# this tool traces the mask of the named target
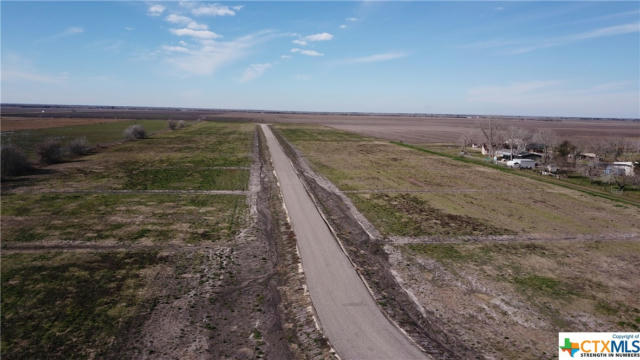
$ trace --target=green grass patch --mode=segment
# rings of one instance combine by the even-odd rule
[[[412,236],[422,236],[426,235],[443,236],[486,235],[513,234],[510,230],[496,227],[487,223],[482,220],[467,216],[446,213],[429,205],[426,201],[410,194],[391,195],[379,193],[368,195],[355,195],[351,196],[358,209],[381,231],[387,235]]]
[[[4,243],[59,240],[80,241],[96,241],[108,239],[126,242],[146,239],[156,242],[165,242],[174,240],[191,242],[210,241],[217,241],[235,236],[244,225],[247,208],[245,195],[198,195],[152,194],[146,195],[120,194],[8,194],[2,196],[2,222],[1,235]]]
[[[284,137],[291,142],[313,141],[317,142],[320,141],[324,142],[365,141],[369,141],[372,139],[367,137],[353,133],[324,127],[292,127],[285,125],[278,125],[277,130],[281,132]]]
[[[139,190],[230,190],[245,190],[247,186],[249,177],[249,171],[240,169],[180,168],[137,169],[131,166],[126,169],[126,180],[123,186],[124,189]]]
[[[26,130],[22,130],[11,132],[1,132],[2,144],[12,144],[23,150],[29,158],[34,159],[36,158],[35,150],[37,145],[48,138],[54,138],[65,144],[76,138],[85,137],[91,145],[111,143],[124,139],[123,131],[128,127],[135,124],[142,125],[149,134],[167,128],[167,121],[159,120],[128,120],[124,121],[72,126],[42,129]]]
[[[515,285],[530,295],[535,296],[557,297],[562,298],[579,295],[569,283],[545,276],[530,274],[531,275],[518,276],[513,279]]]
[[[128,326],[144,302],[138,291],[145,286],[140,270],[160,263],[157,253],[151,252],[114,252],[112,253],[76,254],[67,253],[15,254],[2,256],[2,359],[42,358],[53,359],[88,358],[103,355],[119,333]]]

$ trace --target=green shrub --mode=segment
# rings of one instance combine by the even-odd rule
[[[146,130],[140,125],[132,125],[125,129],[124,134],[125,138],[132,140],[139,139],[143,139],[147,137]]]
[[[1,174],[2,178],[10,176],[17,176],[27,174],[31,168],[31,165],[28,161],[25,155],[17,148],[11,145],[2,147],[1,152]]]
[[[89,154],[92,150],[92,149],[87,140],[86,137],[81,137],[73,140],[69,143],[68,148],[68,149],[71,154],[80,156]]]
[[[64,154],[64,149],[62,145],[59,141],[52,139],[46,139],[45,141],[37,145],[36,151],[40,158],[40,162],[44,164],[52,164],[62,162]]]

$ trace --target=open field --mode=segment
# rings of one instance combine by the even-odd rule
[[[399,308],[388,305],[398,295],[389,295],[393,285],[379,286],[385,283],[385,268],[410,296],[426,320],[451,338],[458,339],[474,353],[491,358],[555,358],[558,331],[637,331],[640,326],[640,303],[635,295],[640,275],[639,208],[470,162],[464,162],[375,139],[318,126],[278,124],[275,128],[302,153],[314,171],[324,176],[339,188],[382,236],[375,238],[349,226],[345,216],[337,215],[339,197],[330,197],[313,187],[332,223],[338,230],[352,259],[376,290],[380,305],[393,315]],[[359,221],[368,234],[374,234],[365,222]],[[380,255],[377,245],[384,248],[384,255]]]
[[[315,170],[324,175],[343,191],[347,191],[360,210],[385,234],[409,236],[440,235],[487,235],[521,233],[552,234],[558,236],[573,234],[602,234],[636,232],[640,231],[636,219],[640,215],[637,208],[601,199],[568,189],[513,175],[471,163],[462,163],[445,157],[423,153],[393,144],[329,129],[278,125],[284,136],[302,151]]]
[[[423,116],[355,114],[351,115],[337,114],[285,114],[228,112],[207,116],[211,119],[249,119],[262,122],[277,123],[319,124],[368,136],[416,144],[425,143],[455,143],[463,132],[477,129],[489,119],[494,119],[507,125],[520,127],[531,130],[544,129],[551,129],[560,137],[582,140],[607,137],[640,138],[640,128],[638,119],[633,120],[558,118],[491,116],[459,116],[433,115]]]
[[[265,161],[258,158],[254,124],[201,122],[180,130],[157,133],[146,139],[115,144],[94,154],[63,163],[40,168],[33,174],[2,181],[2,357],[7,359],[30,358],[198,358],[207,357],[244,358],[293,358],[293,353],[328,358],[328,347],[314,325],[308,297],[302,285],[304,280],[297,272],[299,261],[295,255],[295,236],[281,255],[273,246],[286,238],[278,234],[280,213],[271,214],[268,199],[258,216],[255,212],[257,197],[255,181],[249,190],[250,167]],[[286,284],[286,298],[282,299],[277,284]],[[54,129],[64,134],[75,133],[74,127]],[[88,125],[100,137],[101,125]],[[258,222],[270,231],[257,231]]]
[[[2,282],[3,286],[2,317],[2,356],[7,359],[28,358],[102,358],[116,340],[117,335],[131,325],[136,315],[151,308],[153,295],[148,288],[146,277],[165,262],[155,251],[137,252],[73,253],[50,252],[34,254],[11,254],[2,256]]]
[[[614,241],[551,241],[542,243],[517,242],[513,243],[455,244],[419,244],[396,246],[390,258],[395,269],[428,312],[436,313],[448,331],[462,336],[467,343],[474,343],[487,356],[534,359],[556,358],[557,331],[638,331],[640,327],[640,302],[637,296],[640,255],[640,242]]]
[[[79,358],[94,357],[103,358],[141,347],[131,341],[141,338],[136,333],[159,306],[175,306],[180,309],[188,305],[187,296],[200,285],[210,283],[209,292],[226,281],[234,282],[240,272],[219,273],[232,269],[229,263],[236,256],[228,247],[248,224],[248,206],[245,195],[220,195],[185,193],[135,193],[137,189],[179,189],[194,188],[208,190],[219,188],[246,189],[253,131],[252,125],[223,125],[203,123],[178,131],[153,136],[149,139],[127,142],[74,161],[50,166],[32,175],[3,181],[2,212],[3,358],[43,357],[68,358],[71,353]],[[38,130],[65,136],[80,134],[105,139],[120,133],[127,122]],[[167,317],[177,312],[175,324],[177,329],[199,341],[210,329],[197,330],[188,326],[189,315],[176,310],[164,312]],[[157,325],[144,336],[161,339],[167,331],[164,326]],[[211,164],[240,165],[242,169],[225,169],[206,167]],[[112,193],[103,190],[114,188],[130,192]],[[167,124],[163,121],[141,122],[146,125]],[[165,164],[173,164],[175,168],[164,170]],[[218,266],[214,281],[213,262]],[[181,276],[188,276],[194,280],[183,280]],[[202,300],[208,304],[210,294]],[[208,351],[202,345],[197,351]],[[72,192],[83,188],[83,193]]]
[[[611,191],[617,187],[611,183],[599,181],[595,181],[579,173],[574,172],[558,178],[541,174],[539,170],[532,170],[512,169],[502,165],[494,164],[488,161],[487,157],[482,155],[480,151],[469,151],[463,156],[460,155],[459,146],[448,144],[423,144],[413,145],[397,142],[396,144],[415,149],[433,155],[443,156],[460,162],[469,163],[498,170],[502,172],[511,174],[580,191],[585,193],[631,205],[640,206],[640,188],[636,185],[627,185],[623,192],[619,192]],[[640,153],[629,154],[628,160],[633,161],[639,160]]]
[[[67,241],[100,241],[134,243],[196,243],[235,237],[244,224],[247,210],[244,196],[232,195],[175,195],[155,194],[151,195],[115,194],[7,194],[2,196],[2,233],[3,245],[15,242],[36,242],[41,243]]]
[[[7,131],[30,130],[60,127],[65,127],[81,125],[86,125],[102,123],[107,123],[124,121],[128,119],[109,119],[99,118],[95,119],[87,118],[55,118],[43,117],[39,118],[27,117],[13,117],[3,116],[0,123],[0,131]]]
[[[55,165],[48,168],[52,173],[48,176],[40,176],[36,175],[24,178],[19,182],[3,184],[4,188],[13,187],[15,191],[40,191],[44,189],[62,191],[97,190],[150,190],[167,189],[190,190],[245,190],[247,186],[250,160],[249,154],[253,135],[253,124],[230,124],[200,123],[175,132],[167,132],[159,136],[141,141],[130,141],[108,150],[94,155],[84,157],[76,161]],[[63,132],[64,127],[55,129]]]
[[[53,138],[65,144],[77,138],[85,137],[90,145],[106,144],[124,140],[123,131],[128,127],[135,124],[142,125],[148,133],[151,133],[168,128],[166,121],[150,120],[131,120],[102,122],[94,121],[87,121],[81,125],[41,128],[12,131],[6,131],[9,129],[4,128],[4,118],[1,136],[3,145],[11,144],[24,151],[27,156],[32,159],[36,158],[36,149],[37,145],[46,139]]]
[[[39,117],[43,108],[49,117],[74,118],[99,118],[110,119],[116,118],[139,119],[179,119],[190,120],[205,119],[219,121],[254,121],[268,123],[294,123],[321,124],[370,136],[415,144],[428,143],[451,143],[457,141],[463,131],[478,129],[480,123],[493,119],[512,125],[528,129],[552,129],[561,137],[584,140],[608,137],[616,138],[621,137],[640,138],[639,119],[626,120],[573,118],[457,115],[417,115],[387,114],[301,113],[285,112],[209,110],[204,109],[121,108],[115,107],[31,106],[5,105],[3,109],[5,116],[20,116]]]

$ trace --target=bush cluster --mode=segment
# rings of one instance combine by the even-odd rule
[[[183,120],[178,121],[174,120],[168,120],[168,125],[169,129],[174,130],[184,128],[186,125],[185,121]]]
[[[0,156],[1,158],[1,174],[2,178],[10,176],[16,176],[23,175],[29,172],[32,168],[25,155],[18,149],[11,145],[2,147]]]
[[[64,148],[62,144],[58,141],[54,139],[48,139],[41,143],[37,145],[36,151],[40,158],[40,162],[44,164],[53,164],[61,162],[63,160],[64,152]]]
[[[92,148],[89,144],[86,138],[87,137],[81,137],[73,140],[69,143],[68,148],[70,154],[80,156],[89,154],[92,150]]]
[[[132,140],[141,139],[143,139],[147,137],[146,130],[140,125],[133,125],[124,130],[124,134],[125,138]]]

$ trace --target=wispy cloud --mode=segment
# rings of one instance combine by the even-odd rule
[[[196,7],[191,10],[192,14],[199,16],[205,15],[210,16],[232,16],[236,15],[236,11],[239,11],[244,6],[235,6],[231,7],[226,5],[214,4],[210,4]]]
[[[640,116],[640,101],[631,81],[622,81],[602,83],[586,86],[574,84],[568,81],[558,80],[533,80],[531,81],[515,82],[507,84],[482,86],[471,88],[467,91],[466,101],[482,108],[484,113],[513,113],[537,115],[558,115],[569,114],[573,116]]]
[[[240,82],[247,82],[253,80],[262,76],[266,70],[272,67],[272,63],[264,63],[262,64],[252,64],[247,67],[244,72],[241,78],[240,77]]]
[[[169,14],[165,19],[166,21],[171,23],[176,24],[186,25],[187,28],[197,30],[207,30],[208,26],[204,24],[197,23],[190,18],[186,16],[175,14]]]
[[[134,27],[126,26],[123,28],[127,31],[132,31],[136,29]]]
[[[302,46],[306,46],[307,45],[307,41],[298,39],[294,40],[293,39],[292,43]]]
[[[577,24],[593,22],[605,21],[618,18],[629,17],[636,17],[640,16],[640,8],[635,10],[605,14],[593,17],[583,18],[578,19],[566,22],[554,23],[544,26],[544,28],[551,28],[561,26],[573,25]]]
[[[510,51],[513,54],[521,54],[531,52],[540,49],[564,45],[579,41],[598,38],[633,33],[640,32],[640,23],[633,23],[629,24],[625,24],[601,28],[586,32],[545,40],[541,42],[519,47]]]
[[[192,21],[192,19],[186,16],[175,14],[170,14],[165,18],[167,22],[179,24],[184,24],[188,23]]]
[[[148,7],[147,14],[150,16],[160,16],[166,9],[165,5],[155,4]]]
[[[519,44],[519,42],[515,40],[493,39],[494,40],[479,41],[458,46],[459,48],[478,49],[483,49],[503,47],[513,45]]]
[[[629,23],[594,29],[589,31],[544,39],[519,40],[507,39],[496,39],[471,43],[459,46],[460,48],[479,49],[502,48],[504,53],[509,54],[522,54],[541,49],[566,45],[577,42],[592,39],[640,32],[640,23]]]
[[[475,87],[468,90],[468,99],[472,101],[488,102],[503,101],[499,99],[512,99],[521,97],[525,95],[535,94],[537,90],[546,89],[559,85],[562,81],[554,80],[534,80],[536,81],[521,82],[517,82],[505,85],[495,85]]]
[[[319,56],[324,56],[324,54],[314,50],[302,49],[296,48],[292,48],[290,51],[293,53],[299,53],[303,55],[316,57]]]
[[[2,80],[10,82],[13,81],[26,81],[40,83],[60,83],[68,79],[68,74],[54,75],[50,75],[33,72],[17,70],[4,70],[2,76]]]
[[[279,57],[284,60],[290,59],[293,57],[290,55],[284,54]]]
[[[222,36],[214,32],[207,30],[199,30],[188,28],[182,28],[178,29],[172,28],[174,29],[170,29],[170,32],[178,36],[188,36],[200,39],[212,39],[221,38]]]
[[[69,74],[65,72],[54,74],[50,74],[44,73],[36,68],[29,59],[14,53],[8,53],[5,58],[3,58],[1,75],[2,82],[17,83],[27,82],[44,83],[53,83],[51,84],[61,83],[65,81],[69,78]]]
[[[258,44],[272,39],[281,35],[270,31],[262,31],[237,38],[229,41],[222,41],[207,39],[197,40],[198,46],[192,48],[187,48],[187,52],[182,50],[172,52],[166,56],[166,61],[174,65],[180,70],[190,74],[203,75],[211,75],[223,67],[243,58],[249,53],[250,49]]]
[[[402,52],[389,52],[387,53],[383,53],[360,57],[353,58],[349,58],[340,62],[344,63],[348,63],[352,64],[357,63],[368,63],[389,61],[406,57],[409,54]]]
[[[327,41],[333,39],[333,35],[329,33],[325,32],[321,33],[320,33],[309,35],[304,37],[304,40],[309,41],[315,42],[316,41]]]
[[[84,33],[84,28],[79,26],[71,26],[59,32],[41,39],[37,40],[37,42],[44,41],[52,41],[77,35]]]
[[[339,28],[342,29],[346,29],[347,27],[347,25],[346,24],[343,24],[339,25]]]
[[[189,49],[183,46],[174,46],[164,45],[163,44],[162,49],[168,52],[174,52],[185,53],[189,53]]]
[[[349,17],[344,20],[351,22],[355,22],[358,21],[358,18],[354,17]]]

